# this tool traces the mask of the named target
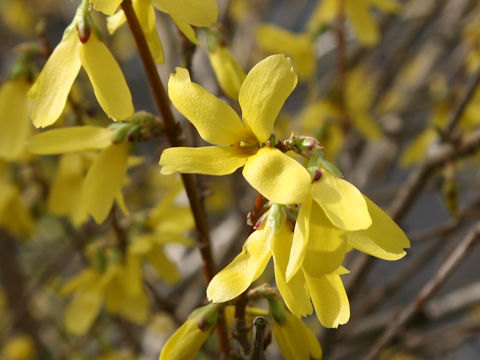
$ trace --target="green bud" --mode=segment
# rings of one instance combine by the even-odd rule
[[[267,223],[270,228],[272,228],[274,233],[278,233],[282,228],[284,224],[286,217],[285,210],[284,212],[284,207],[285,206],[274,203],[272,206],[267,219]]]
[[[217,304],[210,303],[210,304],[196,309],[189,315],[188,319],[196,319],[198,322],[198,328],[203,331],[207,331],[211,329],[215,324],[217,320],[218,314]]]
[[[286,321],[286,309],[283,300],[278,300],[273,296],[268,296],[267,299],[269,306],[269,310],[271,315],[277,323],[281,325],[285,323]]]

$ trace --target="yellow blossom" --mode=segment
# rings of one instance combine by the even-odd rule
[[[392,0],[343,0],[345,15],[352,25],[359,42],[366,46],[374,46],[378,41],[380,36],[379,32],[379,28],[376,22],[375,18],[371,12],[371,8],[377,8],[383,11],[391,13],[398,11],[399,7],[398,3]],[[307,26],[310,31],[314,33],[323,25],[332,21],[338,17],[340,0],[323,0],[319,2],[310,19]]]
[[[252,233],[246,241],[240,254],[226,267],[216,275],[209,284],[207,290],[207,297],[214,302],[224,302],[233,299],[244,291],[262,274],[272,255],[274,259],[275,277],[278,288],[289,309],[297,316],[305,316],[312,313],[313,309],[310,300],[312,299],[320,322],[327,327],[337,327],[339,323],[344,323],[348,320],[349,312],[348,300],[338,272],[317,277],[304,276],[302,272],[297,272],[287,285],[285,276],[292,240],[291,225],[286,221],[284,212],[278,205],[274,205],[267,215],[262,227]]]
[[[35,359],[35,346],[33,340],[29,336],[25,335],[17,335],[7,340],[0,353],[2,360],[31,360]]]
[[[311,357],[319,360],[322,356],[322,349],[314,333],[304,324],[302,320],[292,314],[288,311],[284,311],[285,318],[280,321],[274,317],[273,335],[279,347],[282,354],[286,360],[309,360]]]
[[[52,214],[59,215],[67,215],[76,226],[80,225],[87,220],[87,213],[82,200],[82,188],[84,167],[82,155],[78,153],[67,153],[61,157],[59,163],[56,175],[50,189],[48,201],[48,209]]]
[[[305,80],[312,76],[315,70],[315,63],[313,37],[307,33],[302,33],[296,34],[271,24],[261,24],[257,30],[257,38],[258,44],[262,50],[268,53],[284,53],[292,57],[294,67],[301,80]]]
[[[133,6],[155,60],[158,63],[163,63],[164,59],[163,50],[155,25],[155,18],[154,7],[163,12],[169,14],[179,28],[190,41],[198,44],[195,32],[191,26],[206,27],[217,21],[218,7],[215,0],[180,0],[176,1],[166,0],[133,0]],[[107,15],[114,15],[108,19],[109,31],[112,33],[125,22],[125,15],[121,9],[115,14],[120,5],[121,0],[92,0],[91,2],[96,10],[104,12]]]
[[[4,179],[0,178],[0,227],[3,227],[16,236],[23,237],[30,235],[34,229],[35,224],[26,205],[23,200],[19,189],[16,184],[14,184]]]
[[[102,223],[106,218],[115,200],[121,205],[123,201],[121,193],[127,167],[127,161],[130,145],[126,143],[114,144],[111,139],[112,131],[108,129],[90,126],[79,126],[50,130],[36,135],[31,138],[27,149],[32,153],[45,155],[50,154],[59,154],[98,149],[102,151],[94,160],[82,184],[81,198],[83,202],[80,206],[93,216],[97,223]]]
[[[341,265],[345,253],[352,247],[369,254],[387,260],[397,260],[405,255],[404,248],[408,248],[410,244],[404,233],[387,214],[366,197],[350,183],[337,177],[324,167],[319,167],[320,178],[312,183],[311,196],[307,198],[300,208],[294,232],[292,247],[286,271],[286,278],[289,282],[305,263],[311,263],[317,268],[309,273],[323,274],[333,271]],[[324,261],[309,260],[313,253],[318,257],[325,257]],[[321,241],[328,238],[330,241]],[[388,233],[388,237],[383,236]]]
[[[227,46],[219,43],[212,49],[209,48],[208,54],[210,62],[216,76],[218,82],[222,90],[231,98],[235,100],[238,98],[240,88],[246,76],[244,71]]]
[[[30,101],[27,97],[27,93],[30,86],[24,78],[9,80],[0,86],[0,158],[7,160],[16,160],[23,154],[27,139],[31,132],[31,128],[29,116]]]
[[[216,322],[217,316],[217,311],[210,305],[194,310],[187,320],[168,340],[164,346],[158,360],[193,360],[206,340],[209,336]]]
[[[123,120],[133,115],[134,110],[131,95],[119,65],[103,42],[99,39],[95,28],[91,28],[89,35],[81,34],[75,28],[78,18],[82,16],[82,7],[81,5],[72,24],[65,32],[63,39],[50,56],[30,92],[30,96],[35,100],[32,112],[32,119],[35,127],[44,127],[53,124],[60,116],[65,106],[70,89],[82,66],[86,70],[98,102],[107,115],[114,120]]]
[[[278,149],[262,146],[269,138],[276,118],[284,102],[296,85],[297,77],[293,71],[290,61],[282,55],[273,55],[258,63],[247,75],[240,89],[239,102],[242,109],[243,122],[231,107],[191,81],[187,69],[177,68],[177,73],[172,75],[169,82],[169,96],[175,106],[196,128],[204,140],[216,145],[196,148],[180,147],[165,149],[160,160],[162,174],[170,174],[176,171],[184,173],[199,173],[211,175],[225,175],[234,172],[237,168],[244,166],[243,175],[254,188],[267,198],[275,202],[286,204],[301,202],[308,189],[310,181],[308,174],[301,165]]]
[[[124,264],[113,262],[109,263],[103,274],[94,268],[87,268],[68,281],[61,289],[61,294],[65,296],[73,293],[73,297],[65,310],[64,320],[66,329],[73,334],[82,335],[90,328],[104,303],[109,312],[113,314],[119,314],[138,324],[142,324],[147,320],[149,311],[149,299],[142,286],[142,275],[141,264],[138,258],[134,256],[128,256]]]
[[[329,101],[321,100],[308,103],[303,109],[299,116],[299,120],[300,128],[298,133],[306,133],[315,135],[324,148],[323,150],[327,159],[335,159],[339,153],[343,145],[344,139],[344,133],[338,121],[341,115],[338,108]]]

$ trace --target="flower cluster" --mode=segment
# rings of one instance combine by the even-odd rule
[[[271,135],[273,124],[284,102],[296,85],[297,79],[289,59],[281,55],[272,55],[259,63],[248,73],[239,90],[239,101],[242,111],[242,119],[227,105],[190,80],[187,70],[180,68],[170,77],[169,94],[174,105],[196,128],[203,139],[216,145],[211,147],[166,149],[161,156],[162,173],[169,174],[175,172],[227,175],[243,165],[243,175],[253,188],[270,201],[270,207],[256,226],[256,230],[247,239],[240,254],[224,269],[213,278],[207,289],[207,298],[216,303],[228,302],[243,293],[263,272],[271,257],[273,257],[277,286],[289,310],[298,317],[312,313],[314,307],[320,322],[327,327],[335,327],[349,320],[349,303],[340,276],[348,272],[342,265],[345,254],[354,248],[384,260],[395,260],[404,256],[409,243],[404,233],[391,218],[350,183],[344,180],[336,167],[326,160],[317,143],[294,137],[279,147]],[[303,165],[284,152],[292,149],[308,160]]]

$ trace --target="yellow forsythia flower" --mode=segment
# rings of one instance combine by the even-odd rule
[[[20,191],[16,185],[0,178],[0,227],[3,227],[16,236],[22,237],[30,235],[34,229],[34,222],[27,207],[22,200]]]
[[[97,223],[102,223],[107,217],[116,198],[121,192],[127,168],[127,160],[130,144],[125,143],[113,144],[103,150],[94,161],[88,172],[83,184],[82,195],[84,204],[88,213],[92,215]]]
[[[337,106],[328,101],[322,100],[309,103],[304,107],[299,116],[299,123],[300,125],[298,133],[303,133],[314,134],[317,139],[324,148],[323,150],[327,159],[335,159],[342,148],[344,141],[344,134],[338,121],[341,115]]]
[[[65,296],[73,293],[73,297],[66,309],[64,317],[66,329],[73,334],[82,335],[90,328],[104,303],[108,311],[113,314],[119,314],[138,324],[142,324],[147,320],[149,312],[149,301],[148,296],[143,289],[141,262],[136,256],[128,256],[124,264],[112,262],[108,264],[106,271],[102,273],[92,268],[87,268],[67,282],[61,290],[61,294]]]
[[[48,210],[53,214],[62,216],[63,215],[69,216],[73,224],[77,226],[81,224],[87,220],[88,215],[82,200],[82,187],[84,176],[84,160],[81,154],[77,153],[68,153],[61,156],[55,178],[50,189],[48,201]]]
[[[31,137],[28,149],[31,153],[47,155],[52,154],[60,154],[98,149],[102,150],[93,162],[82,184],[82,206],[88,213],[92,215],[97,223],[102,223],[106,218],[115,200],[121,204],[121,189],[123,185],[127,166],[127,158],[130,147],[129,143],[111,144],[112,130],[90,126],[79,126],[50,130]]]
[[[216,76],[218,82],[222,90],[231,98],[235,100],[238,99],[240,88],[246,76],[244,71],[227,46],[219,43],[212,49],[209,48],[208,54],[210,62]]]
[[[11,338],[7,341],[0,353],[2,360],[31,360],[35,359],[35,346],[33,340],[28,336],[24,335],[20,335]]]
[[[322,349],[314,333],[304,324],[302,320],[293,315],[289,311],[284,311],[285,317],[281,322],[274,317],[273,335],[282,353],[286,360],[308,360],[312,357],[319,360],[322,356]]]
[[[206,340],[209,336],[216,323],[217,316],[217,312],[211,305],[207,305],[192,312],[188,319],[168,340],[163,348],[158,360],[193,360]]]
[[[16,160],[23,154],[27,139],[31,132],[31,128],[29,116],[30,102],[27,96],[28,91],[30,86],[26,80],[21,78],[13,80],[9,80],[0,86],[0,158],[7,160]]]
[[[257,39],[259,47],[264,51],[271,54],[274,53],[284,53],[292,58],[294,67],[300,79],[304,80],[312,76],[315,70],[314,43],[313,37],[307,33],[296,34],[271,24],[261,24],[257,30]]]
[[[310,164],[318,167],[310,192],[301,205],[293,232],[282,208],[274,204],[259,229],[252,233],[244,244],[242,251],[230,264],[213,278],[207,289],[207,297],[214,302],[225,302],[237,296],[247,289],[249,285],[261,275],[273,254],[275,277],[278,288],[289,310],[298,317],[309,315],[313,311],[310,299],[313,303],[318,318],[325,327],[336,327],[347,322],[349,318],[349,303],[340,276],[347,272],[341,265],[347,252],[354,248],[376,257],[387,260],[397,260],[405,255],[404,249],[411,245],[402,230],[394,223],[392,219],[351,184],[331,173],[327,166],[315,162]]]
[[[156,28],[155,12],[151,1],[139,0],[133,0],[132,4],[146,39],[155,62],[160,63],[164,63],[164,54],[163,47]],[[125,23],[126,19],[122,9],[118,11],[118,12],[107,19],[107,25],[109,33],[113,34],[119,27]]]
[[[372,104],[375,91],[375,84],[372,80],[372,76],[365,71],[362,67],[357,67],[347,73],[346,78],[347,77],[345,89],[345,102],[349,118],[351,119],[356,130],[367,140],[379,140],[382,136],[382,131],[374,118],[370,114],[370,108]]]
[[[370,9],[374,7],[386,12],[392,13],[398,11],[399,7],[398,3],[392,0],[343,0],[345,15],[352,25],[359,42],[366,46],[374,46],[378,41],[380,36],[379,32],[379,28],[373,15]],[[338,17],[340,0],[320,0],[310,19],[307,26],[312,33],[315,33],[321,26],[334,20]]]
[[[324,245],[324,251],[328,251],[328,246],[335,248],[333,242],[340,241],[339,246],[346,240],[349,246],[377,257],[387,260],[397,260],[405,255],[404,249],[410,246],[409,242],[402,230],[395,223],[391,218],[350,183],[338,177],[323,165],[319,165],[316,174],[320,179],[315,179],[311,187],[311,197],[307,197],[300,209],[295,228],[291,253],[286,274],[288,282],[302,265],[307,252],[310,242],[314,252],[320,250],[315,248],[321,245],[316,243],[327,234],[331,242]],[[339,263],[334,264],[330,270],[337,268],[341,263],[342,258]],[[387,239],[384,235],[386,231],[390,234]],[[330,255],[331,260],[336,258]]]
[[[327,327],[335,327],[348,321],[349,315],[349,309],[348,300],[338,272],[317,277],[308,278],[309,283],[300,271],[287,285],[285,273],[289,259],[289,255],[292,239],[291,225],[285,219],[285,215],[278,205],[274,205],[267,215],[263,226],[251,234],[245,243],[240,254],[225,268],[214,277],[207,288],[207,297],[214,302],[224,302],[236,297],[246,290],[250,284],[260,276],[273,255],[274,261],[275,277],[278,289],[290,310],[297,316],[305,316],[312,313],[313,309],[310,300],[310,296],[316,308],[317,316],[322,324]]]
[[[179,0],[175,1],[167,0],[134,0],[133,5],[142,27],[150,47],[157,62],[163,62],[163,51],[162,46],[155,29],[155,13],[154,15],[152,4],[159,10],[170,15],[178,27],[190,41],[198,44],[195,33],[192,26],[207,27],[216,22],[218,14],[218,7],[215,0]],[[114,15],[109,21],[109,29],[112,32],[125,21],[124,15],[121,10],[115,14],[122,0],[92,0],[91,2],[96,10],[104,12],[107,15]]]
[[[44,127],[53,124],[60,116],[65,106],[70,89],[82,66],[86,71],[94,90],[95,95],[100,105],[107,115],[114,120],[124,120],[133,115],[134,110],[131,95],[124,77],[118,64],[108,49],[92,28],[87,41],[82,42],[76,29],[72,26],[67,29],[61,42],[55,49],[47,61],[38,78],[30,92],[31,97],[35,100],[32,112],[32,121],[36,127]]]
[[[250,184],[265,197],[272,201],[284,204],[298,203],[302,200],[308,190],[310,179],[304,168],[297,162],[277,149],[262,146],[270,137],[274,122],[284,102],[296,85],[297,77],[292,68],[290,60],[282,55],[273,55],[258,63],[247,75],[240,89],[239,96],[243,122],[233,109],[200,86],[192,82],[186,69],[178,68],[176,74],[171,75],[168,86],[170,98],[175,106],[196,128],[204,140],[217,146],[197,147],[196,148],[182,147],[169,148],[163,151],[160,161],[162,174],[171,174],[177,171],[183,173],[199,173],[211,175],[223,175],[230,174],[243,165],[243,175]]]

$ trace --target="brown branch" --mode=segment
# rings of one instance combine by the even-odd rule
[[[242,356],[249,356],[251,349],[250,342],[248,338],[248,333],[249,329],[246,325],[245,320],[245,315],[246,307],[249,301],[248,293],[249,289],[248,288],[236,298],[233,327],[233,336],[240,344]],[[248,214],[249,234],[253,233],[256,223],[261,216],[266,200],[259,192],[256,198],[254,209]]]
[[[477,224],[475,228],[470,231],[461,241],[456,248],[439,269],[432,279],[423,287],[416,298],[391,322],[387,328],[374,344],[365,358],[367,360],[372,360],[377,359],[383,348],[388,345],[409,322],[435,294],[462,262],[465,257],[469,254],[480,238],[480,224]]]
[[[456,146],[449,144],[442,145],[435,154],[426,158],[410,175],[403,186],[398,192],[388,212],[394,221],[400,222],[407,213],[417,196],[421,191],[428,180],[435,170],[450,161],[471,155],[477,151],[480,147],[480,128],[463,137]],[[364,254],[359,254],[355,263],[352,267],[352,274],[346,283],[349,295],[353,298],[361,286],[368,272],[372,267],[376,260],[368,255]]]
[[[447,136],[451,134],[464,113],[470,101],[474,95],[478,86],[480,83],[480,69],[474,76],[469,84],[464,96],[455,109],[446,127],[445,132]]]
[[[252,360],[260,360],[264,359],[264,337],[267,324],[267,318],[262,316],[257,316],[254,320],[253,325],[254,329],[253,340],[253,349],[252,354],[250,358]]]
[[[121,5],[124,12],[130,29],[135,41],[157,106],[162,116],[165,130],[168,140],[171,146],[182,146],[183,142],[180,136],[180,129],[173,115],[170,105],[169,100],[158,73],[151,53],[140,25],[132,6],[131,0],[124,0]],[[182,179],[187,195],[195,222],[198,246],[202,256],[205,278],[207,283],[212,279],[215,273],[215,266],[213,258],[208,223],[206,213],[198,193],[193,175],[189,174],[181,174]],[[219,320],[217,327],[217,334],[219,342],[220,352],[225,356],[230,353],[225,321]],[[223,320],[223,315],[218,318]]]

